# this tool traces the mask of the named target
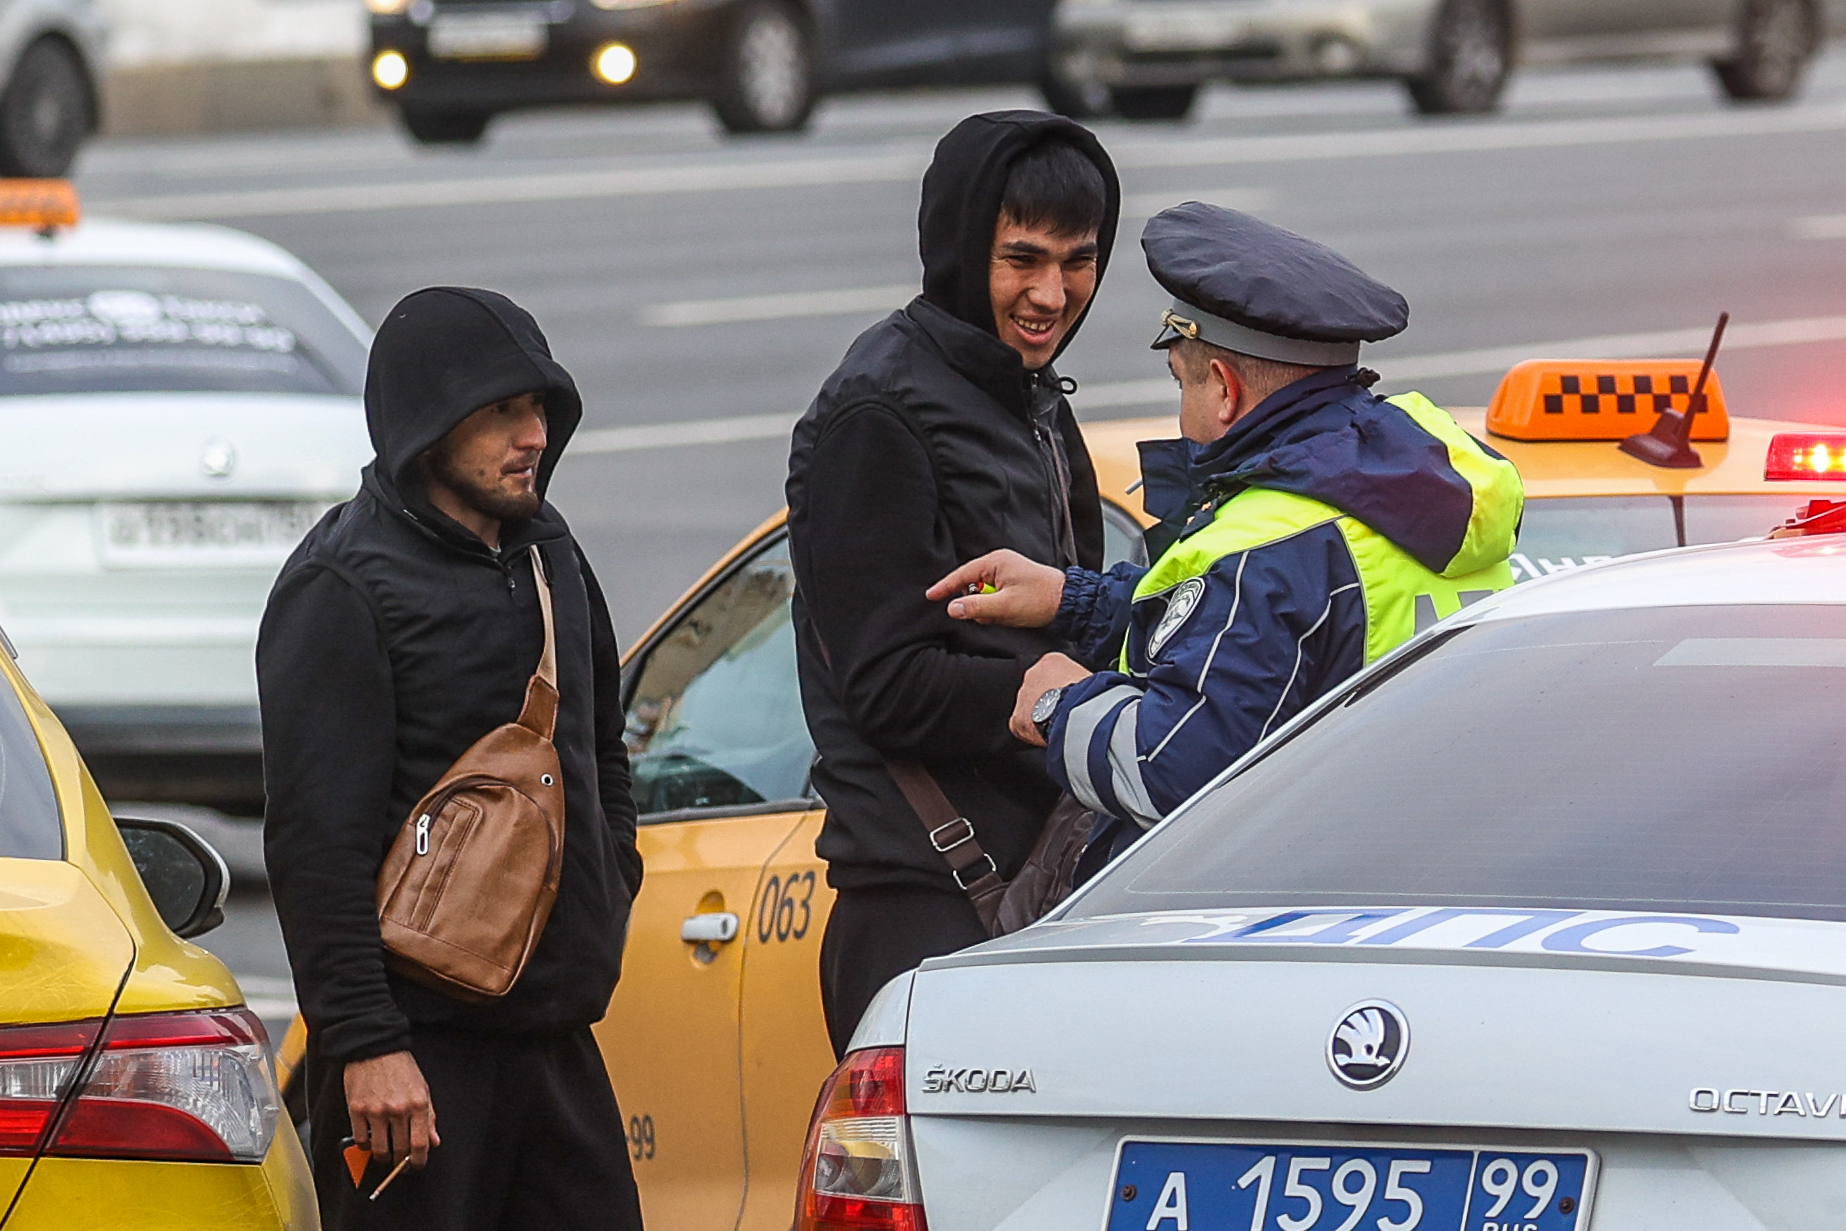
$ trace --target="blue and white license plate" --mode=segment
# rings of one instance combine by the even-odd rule
[[[1347,1145],[1127,1140],[1121,1144],[1105,1231],[1576,1231],[1585,1225],[1593,1176],[1593,1155],[1582,1151],[1522,1152],[1496,1149],[1388,1147]]]

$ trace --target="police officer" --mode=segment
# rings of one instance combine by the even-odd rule
[[[1000,550],[967,563],[929,590],[954,618],[1049,630],[1078,647],[1075,657],[1046,653],[1027,671],[1010,727],[1025,742],[1048,745],[1051,774],[1084,803],[1115,820],[1092,852],[1120,849],[1314,700],[1439,617],[1512,582],[1508,563],[1524,502],[1515,468],[1419,393],[1380,398],[1368,390],[1378,376],[1357,366],[1361,344],[1395,336],[1408,324],[1405,299],[1321,244],[1235,211],[1193,202],[1151,218],[1141,239],[1152,274],[1175,297],[1156,342],[1180,387],[1182,440],[1142,444],[1146,509],[1162,523],[1149,534],[1154,566],[1120,565],[1104,575],[1078,567],[1057,570]]]

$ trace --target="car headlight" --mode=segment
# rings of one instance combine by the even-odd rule
[[[365,0],[365,5],[368,11],[377,15],[397,15],[409,8],[413,0]]]

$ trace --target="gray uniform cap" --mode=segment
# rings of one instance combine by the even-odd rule
[[[1376,342],[1400,333],[1408,324],[1409,308],[1401,294],[1371,278],[1331,248],[1243,213],[1199,202],[1190,202],[1162,211],[1147,222],[1141,241],[1153,276],[1175,299],[1153,348],[1164,349],[1183,337],[1195,338],[1236,352],[1280,362],[1312,366],[1333,366],[1357,363],[1361,342]]]

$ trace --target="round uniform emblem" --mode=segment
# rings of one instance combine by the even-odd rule
[[[1180,584],[1173,589],[1168,597],[1166,609],[1149,638],[1147,649],[1148,659],[1155,658],[1166,643],[1198,606],[1205,589],[1205,580],[1196,576]]]
[[[1388,1081],[1401,1067],[1409,1047],[1409,1027],[1403,1014],[1396,1006],[1381,1000],[1370,1000],[1352,1006],[1337,1023],[1328,1039],[1326,1057],[1330,1068],[1336,1078],[1351,1088],[1362,1090],[1374,1088]]]

